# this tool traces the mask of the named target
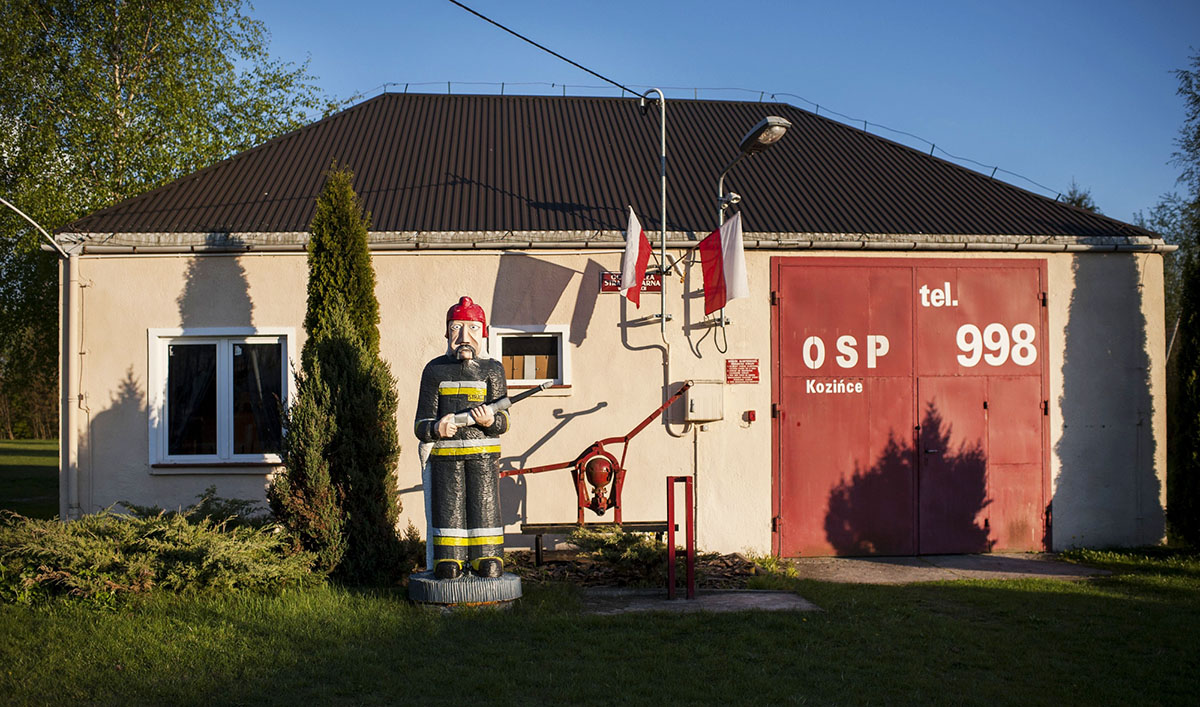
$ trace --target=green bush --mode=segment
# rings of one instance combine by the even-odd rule
[[[413,523],[409,520],[401,542],[401,552],[405,566],[413,569],[424,566],[426,558],[426,543]]]
[[[133,596],[159,591],[190,595],[234,591],[273,592],[320,583],[323,576],[310,570],[314,559],[309,553],[289,553],[278,526],[227,529],[224,523],[205,518],[193,522],[186,513],[162,513],[144,519],[105,511],[65,524],[58,521],[30,519],[10,512],[0,513],[0,602],[32,604],[60,598],[81,600],[100,605],[114,605]]]
[[[666,545],[647,534],[628,532],[618,527],[607,527],[591,528],[585,525],[577,528],[568,535],[568,542],[577,547],[583,556],[612,568],[615,573],[627,577],[638,577],[650,580],[666,576]]]
[[[273,522],[270,516],[258,502],[245,499],[227,499],[216,495],[216,485],[209,485],[202,494],[197,495],[197,503],[187,508],[174,511],[165,510],[157,506],[144,506],[121,500],[118,504],[129,510],[135,517],[148,518],[162,514],[171,515],[182,514],[194,521],[206,519],[221,523],[228,529],[240,527],[251,527],[260,528]]]

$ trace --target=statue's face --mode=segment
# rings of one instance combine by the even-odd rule
[[[453,320],[447,323],[447,335],[450,351],[460,360],[472,360],[479,357],[479,352],[483,351],[482,341],[484,337],[482,323],[475,321]]]

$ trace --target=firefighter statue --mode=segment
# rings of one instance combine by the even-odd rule
[[[516,578],[503,570],[503,531],[499,501],[499,436],[509,429],[508,411],[494,409],[491,405],[507,397],[506,380],[501,363],[490,358],[486,346],[488,331],[484,309],[464,295],[446,314],[447,353],[430,361],[422,371],[414,430],[428,456],[423,458],[426,507],[429,520],[427,554],[433,562],[428,567],[435,581],[481,578]]]

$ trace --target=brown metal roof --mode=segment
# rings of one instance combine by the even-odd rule
[[[295,234],[307,231],[326,169],[335,161],[351,167],[362,203],[371,215],[373,232],[427,233],[480,232],[619,232],[625,228],[626,204],[632,204],[647,231],[659,229],[658,109],[640,112],[637,99],[564,97],[384,94],[167,185],[76,221],[59,232],[87,234]],[[786,104],[684,100],[667,101],[668,231],[705,234],[716,225],[716,177],[737,153],[737,141],[761,118],[772,113],[787,118],[794,126],[776,147],[738,164],[725,183],[742,195],[743,227],[750,233],[1029,236],[1100,238],[1152,236],[1143,229],[1055,201],[888,140]]]

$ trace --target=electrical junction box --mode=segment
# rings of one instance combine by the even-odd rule
[[[724,385],[723,381],[717,380],[694,380],[692,386],[686,391],[683,402],[684,406],[684,421],[691,423],[701,423],[715,421],[723,419],[723,407]]]

